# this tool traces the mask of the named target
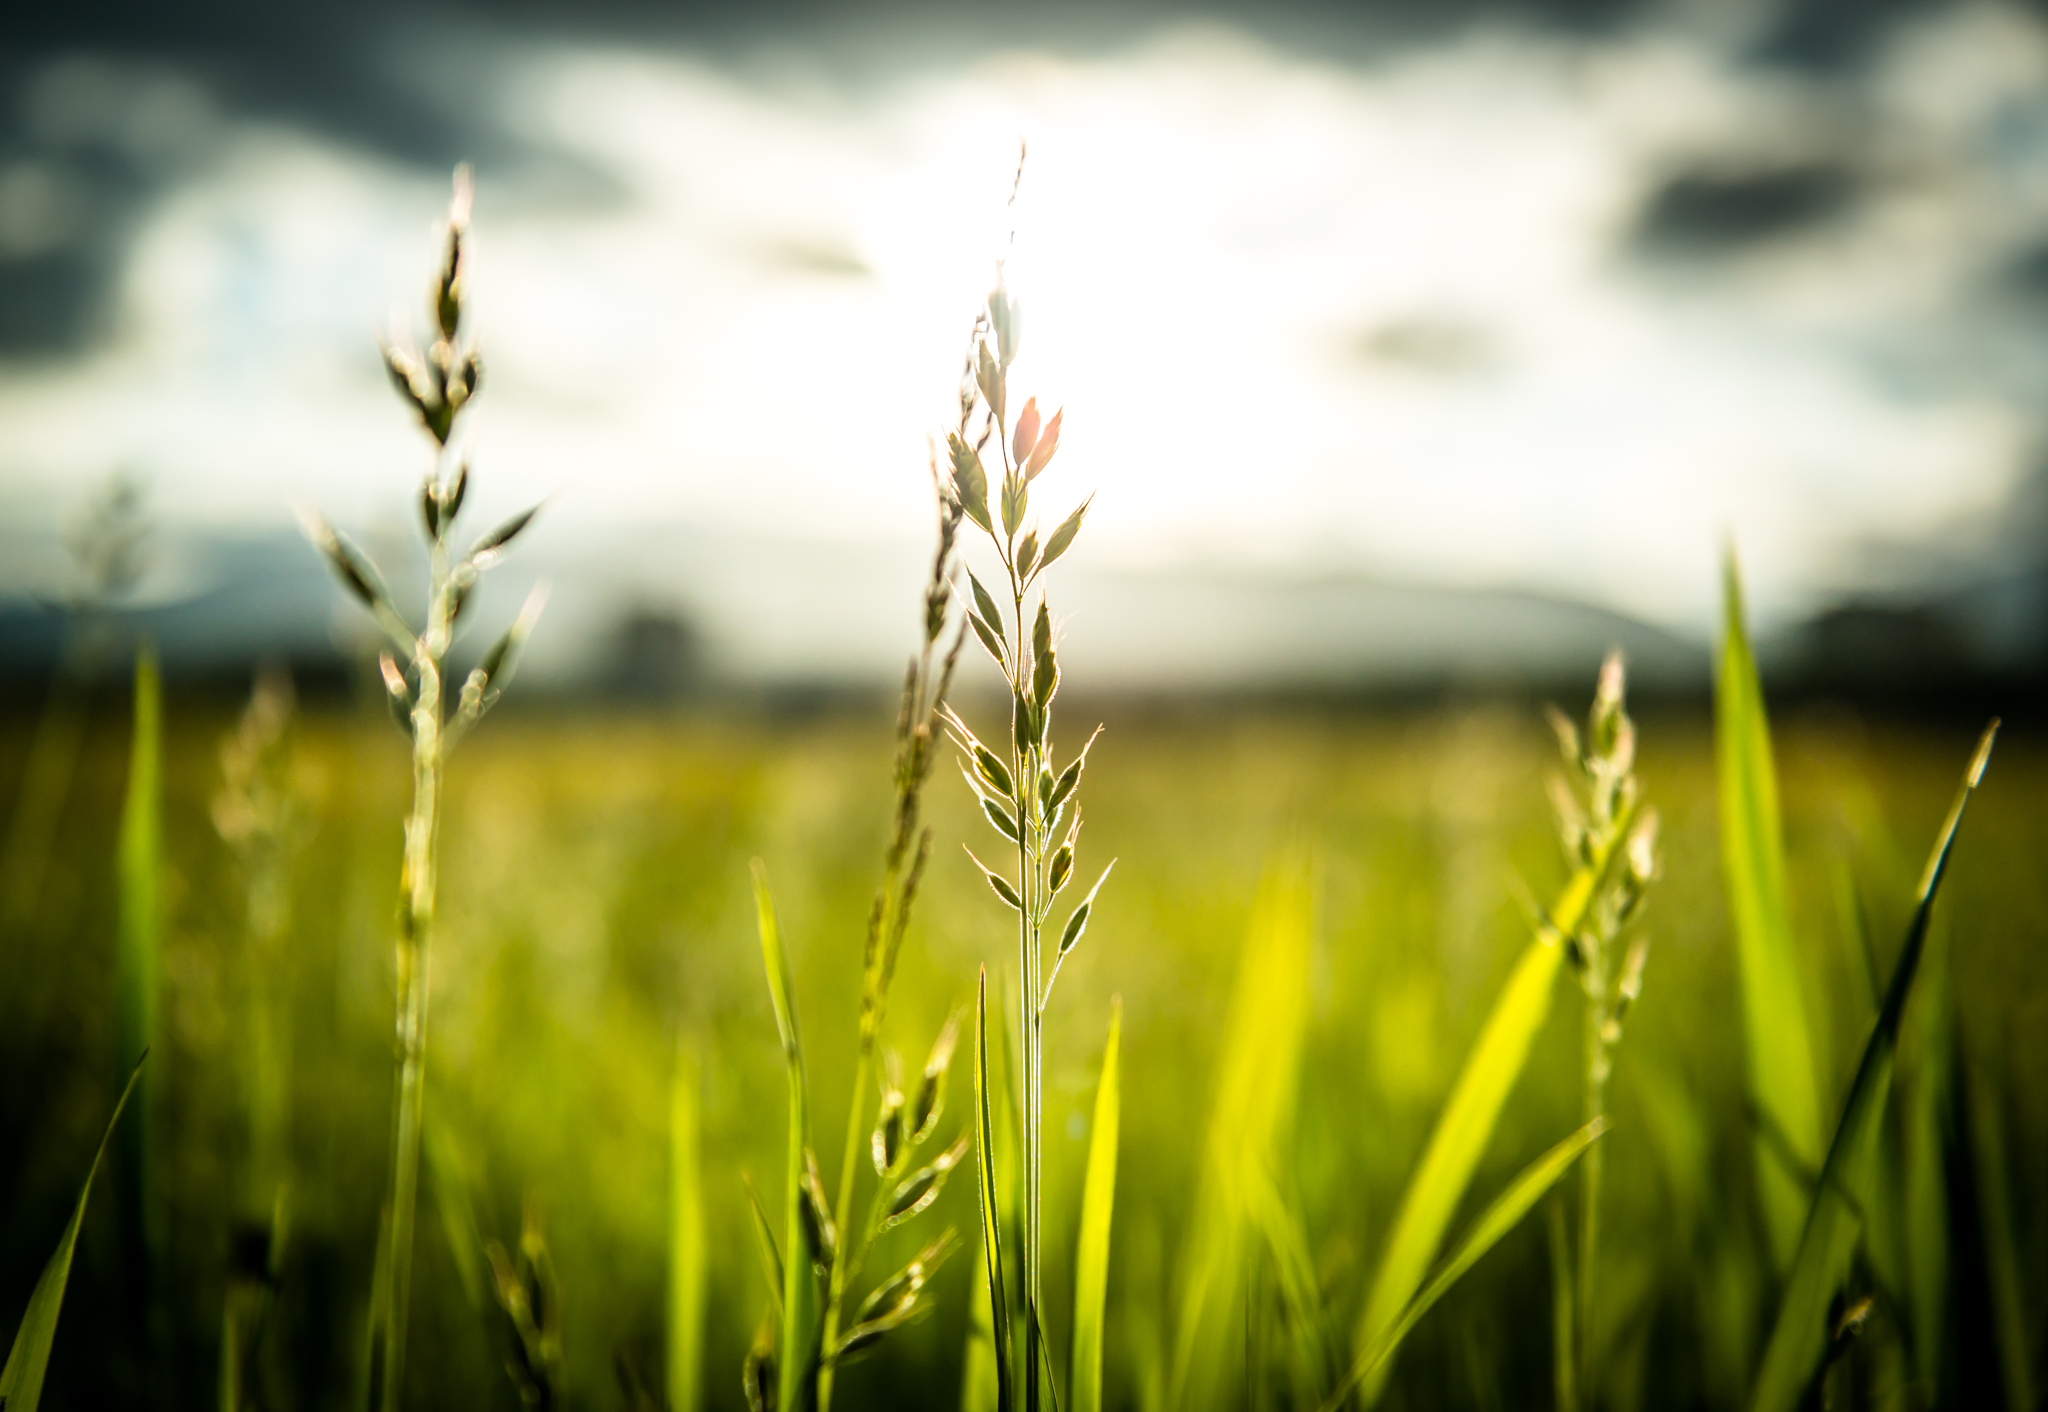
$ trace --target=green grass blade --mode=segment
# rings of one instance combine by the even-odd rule
[[[1826,1156],[1752,1396],[1752,1412],[1790,1412],[1798,1406],[1822,1358],[1829,1337],[1828,1310],[1852,1258],[1871,1178],[1904,1007],[1919,967],[1933,907],[1963,813],[1987,765],[1997,726],[1996,720],[1985,731],[1923,874],[1911,923]]]
[[[1464,1066],[1421,1161],[1404,1194],[1359,1325],[1357,1345],[1362,1351],[1380,1347],[1420,1286],[1493,1131],[1502,1105],[1523,1069],[1531,1043],[1548,1016],[1563,949],[1557,931],[1548,928],[1528,944]],[[1373,1360],[1362,1388],[1368,1406],[1377,1400],[1391,1366],[1390,1356]]]
[[[1376,1371],[1387,1366],[1402,1341],[1429,1309],[1542,1199],[1607,1128],[1606,1119],[1595,1119],[1547,1151],[1523,1170],[1477,1218],[1452,1253],[1377,1340],[1363,1352],[1338,1390],[1324,1403],[1324,1412],[1335,1412],[1353,1388],[1370,1380]]]
[[[1251,1217],[1264,1237],[1289,1325],[1289,1352],[1295,1402],[1311,1406],[1320,1400],[1333,1378],[1335,1365],[1326,1312],[1309,1243],[1298,1219],[1269,1176],[1260,1172],[1248,1193]]]
[[[457,1145],[443,1122],[429,1121],[424,1130],[424,1144],[437,1205],[454,1264],[466,1301],[478,1312],[486,1310],[490,1277],[465,1165]]]
[[[777,1412],[793,1412],[812,1403],[819,1357],[820,1315],[815,1266],[803,1256],[807,1248],[802,1207],[807,1143],[807,1096],[805,1074],[788,960],[777,925],[764,864],[756,858],[752,865],[759,934],[788,1081],[788,1138],[785,1185],[783,1288],[777,1371]]]
[[[1073,1357],[1070,1385],[1073,1412],[1100,1412],[1107,1279],[1118,1153],[1120,1109],[1120,1041],[1122,1006],[1120,997],[1114,998],[1095,1105],[1083,1190],[1080,1227],[1077,1241]]]
[[[994,1162],[994,1136],[991,1118],[988,1073],[987,972],[985,965],[979,975],[974,1042],[975,1113],[979,1203],[985,1261],[985,1278],[990,1300],[992,1341],[996,1363],[997,1405],[1001,1412],[1009,1412],[1014,1398],[1010,1318],[1004,1277]]]
[[[702,1401],[703,1332],[707,1273],[699,1103],[700,1079],[697,1062],[687,1048],[679,1046],[671,1088],[668,1297],[666,1381],[668,1412],[696,1412]]]
[[[1315,861],[1309,849],[1289,848],[1269,864],[1245,934],[1234,983],[1194,1213],[1185,1233],[1168,1401],[1174,1408],[1208,1404],[1229,1396],[1232,1382],[1221,1360],[1244,1343],[1233,1314],[1247,1266],[1244,1256],[1257,1190],[1274,1158],[1273,1150],[1292,1113],[1308,1016],[1310,959],[1315,931]]]
[[[162,924],[162,720],[160,679],[154,652],[146,646],[138,651],[135,669],[131,755],[117,848],[118,925],[114,985],[114,1073],[125,1073],[138,1054],[152,1047],[156,1037]],[[121,1132],[116,1145],[117,1194],[125,1242],[148,1265],[157,1237],[150,1187],[151,1084],[144,1082],[137,1096],[138,1119]]]
[[[0,1377],[0,1407],[10,1412],[35,1412],[40,1397],[80,1229],[93,1182],[115,1128],[142,1072],[143,1062],[138,1060],[116,1105],[86,1177],[77,1202],[56,1249],[33,1290]]]
[[[1787,907],[1780,812],[1768,722],[1758,674],[1745,628],[1739,571],[1731,549],[1724,570],[1724,625],[1716,687],[1715,726],[1724,868],[1736,946],[1745,1024],[1747,1081],[1750,1099],[1776,1136],[1759,1134],[1754,1155],[1766,1231],[1775,1265],[1782,1270],[1792,1257],[1809,1197],[1798,1173],[1788,1169],[1776,1142],[1782,1141],[1809,1173],[1820,1165],[1822,1131],[1814,1046],[1798,971]]]

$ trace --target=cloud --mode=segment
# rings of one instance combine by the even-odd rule
[[[700,50],[500,38],[475,48],[438,97],[416,73],[407,103],[458,107],[498,155],[480,163],[475,294],[488,369],[475,451],[485,514],[564,489],[548,523],[551,551],[596,594],[632,601],[651,583],[711,595],[668,545],[754,542],[914,560],[927,516],[924,435],[947,420],[966,327],[1001,255],[1027,307],[1021,386],[1068,408],[1066,450],[1038,493],[1057,507],[1100,488],[1080,562],[1100,573],[1368,574],[1469,586],[1520,584],[1697,629],[1710,620],[1720,537],[1740,536],[1764,612],[1786,614],[1883,569],[1855,550],[1872,539],[1952,535],[1990,515],[2029,463],[2034,412],[2023,391],[1971,377],[1987,319],[1974,295],[2022,255],[2031,156],[1997,147],[1999,133],[2048,133],[2048,106],[2011,54],[2042,43],[2037,23],[1999,10],[1924,21],[1900,34],[1855,87],[1750,68],[1736,49],[1653,27],[1570,36],[1486,26],[1359,64],[1278,48],[1228,26],[1175,27],[1096,53],[1016,47],[844,84],[820,64],[716,61]],[[148,202],[125,241],[100,334],[62,356],[16,362],[0,381],[0,453],[17,503],[63,499],[116,462],[147,473],[165,514],[208,526],[283,525],[288,503],[311,499],[354,525],[399,524],[423,455],[375,360],[372,334],[423,289],[445,178],[384,149],[299,123],[217,116],[204,149]],[[1962,352],[1899,383],[1900,349],[1932,328]],[[1682,270],[1641,261],[1641,233],[1694,250]],[[719,595],[749,595],[747,556],[721,557]],[[1032,152],[1015,213],[1004,206],[1020,133]],[[896,622],[849,631],[885,661]],[[40,215],[0,239],[38,248]],[[1978,74],[2008,75],[1972,100]]]

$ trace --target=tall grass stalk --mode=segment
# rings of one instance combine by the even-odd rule
[[[379,663],[396,718],[412,739],[412,801],[405,821],[395,965],[397,1012],[387,1260],[373,1303],[371,1377],[381,1407],[395,1412],[402,1395],[424,1105],[431,950],[437,886],[437,841],[443,773],[448,752],[497,700],[546,598],[541,589],[455,691],[447,683],[448,655],[481,576],[532,521],[538,506],[516,515],[459,553],[452,531],[469,489],[470,461],[456,433],[480,386],[482,360],[464,331],[466,251],[471,195],[467,168],[457,172],[439,270],[429,290],[429,316],[436,336],[423,355],[398,335],[382,350],[391,379],[427,431],[433,454],[419,497],[430,571],[424,630],[415,631],[395,606],[381,576],[363,553],[315,512],[303,512],[305,530],[390,641]]]
[[[850,1245],[835,1251],[828,1272],[817,1395],[820,1412],[830,1412],[847,1293],[885,1216],[875,1216],[854,1236],[856,1180],[863,1151],[875,1158],[878,1179],[887,1185],[913,1146],[931,1133],[954,1041],[943,1036],[916,1094],[906,1096],[893,1069],[883,1082],[877,1128],[870,1139],[867,1124],[869,1089],[877,1076],[878,1049],[899,954],[933,842],[932,831],[920,822],[923,791],[937,758],[942,716],[965,635],[964,623],[942,654],[939,650],[949,616],[952,574],[962,510],[934,464],[932,471],[938,506],[938,543],[923,592],[920,648],[907,667],[897,720],[892,825],[881,881],[868,916],[854,1075],[832,1216],[836,1229],[852,1237]],[[944,1033],[957,1034],[957,1020]]]
[[[1637,934],[1624,954],[1616,954],[1620,939],[1639,912],[1657,868],[1657,812],[1640,806],[1640,783],[1635,771],[1636,731],[1625,705],[1625,668],[1619,652],[1604,662],[1583,735],[1569,719],[1553,709],[1551,718],[1568,774],[1552,777],[1552,796],[1564,851],[1573,868],[1583,868],[1619,854],[1567,941],[1567,955],[1584,991],[1584,1122],[1604,1125],[1613,1056],[1629,1011],[1640,994],[1648,951],[1648,937]],[[1597,1143],[1587,1149],[1579,1170],[1580,1206],[1572,1318],[1559,1352],[1576,1364],[1568,1381],[1591,1403],[1598,1399],[1598,1332],[1595,1321],[1604,1148]]]
[[[880,886],[869,910],[852,1093],[835,1199],[828,1199],[808,1135],[808,1091],[787,956],[776,923],[764,864],[754,861],[758,924],[788,1079],[790,1109],[782,1247],[777,1250],[772,1223],[757,1208],[758,1228],[780,1314],[758,1334],[745,1362],[744,1383],[755,1411],[829,1408],[840,1367],[927,1309],[921,1298],[927,1280],[954,1248],[956,1234],[948,1227],[900,1271],[873,1287],[849,1316],[845,1303],[878,1238],[929,1210],[966,1152],[966,1136],[915,1166],[938,1129],[961,1017],[956,1013],[940,1029],[920,1075],[906,1088],[900,1058],[880,1044],[898,958],[932,846],[932,831],[920,821],[923,792],[938,753],[945,703],[965,637],[964,624],[942,653],[961,506],[935,464],[931,470],[938,503],[938,543],[921,598],[920,644],[907,669],[897,720],[892,825]],[[870,1158],[877,1176],[865,1211],[855,1211],[861,1154]],[[869,1085],[879,1090],[873,1129],[868,1128]]]
[[[1611,659],[1596,697],[1594,720],[1600,728],[1591,744],[1606,777],[1603,823],[1594,831],[1585,816],[1567,836],[1575,868],[1545,914],[1530,917],[1535,932],[1482,1027],[1400,1203],[1354,1339],[1362,1398],[1369,1407],[1380,1397],[1407,1324],[1402,1323],[1425,1288],[1424,1279],[1496,1125],[1502,1107],[1521,1074],[1536,1035],[1548,1018],[1558,969],[1582,948],[1578,938],[1612,906],[1616,889],[1639,888],[1654,865],[1654,823],[1639,824],[1637,788],[1626,766],[1633,758],[1632,728],[1624,748],[1620,705],[1623,682],[1618,659]],[[1587,1141],[1571,1154],[1573,1161],[1606,1126],[1597,1116],[1580,1129]],[[1568,758],[1583,755],[1573,731],[1561,734]]]
[[[978,437],[955,431],[948,438],[954,494],[965,514],[989,539],[1003,571],[1003,604],[969,571],[972,599],[967,621],[1004,678],[1009,694],[1010,737],[1006,760],[982,744],[956,714],[945,717],[965,757],[962,770],[988,821],[1015,850],[1015,878],[975,861],[1000,901],[1018,915],[1019,1019],[1022,1047],[1020,1142],[1022,1157],[1022,1393],[1025,1412],[1039,1412],[1050,1355],[1044,1346],[1042,1283],[1043,1018],[1059,968],[1084,934],[1109,866],[1065,921],[1050,959],[1044,939],[1054,900],[1072,879],[1081,817],[1077,793],[1091,740],[1059,770],[1050,732],[1051,708],[1060,680],[1050,605],[1041,590],[1027,628],[1027,597],[1046,570],[1072,547],[1090,504],[1085,500],[1045,536],[1029,518],[1030,487],[1058,450],[1062,413],[1042,419],[1034,397],[1010,417],[1008,375],[1022,337],[1019,308],[999,280],[972,337],[974,391],[986,413]],[[995,510],[983,453],[993,442],[1002,472]]]

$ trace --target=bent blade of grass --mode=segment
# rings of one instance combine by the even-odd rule
[[[1174,1408],[1212,1403],[1229,1395],[1231,1385],[1219,1360],[1243,1343],[1232,1335],[1231,1315],[1247,1265],[1243,1257],[1253,1198],[1293,1106],[1308,1012],[1309,968],[1315,925],[1314,854],[1294,845],[1269,862],[1245,935],[1234,983],[1213,1108],[1209,1118],[1195,1208],[1185,1242],[1168,1402]]]
[[[1117,1169],[1120,1115],[1120,1038],[1122,1014],[1121,997],[1112,999],[1110,1023],[1096,1098],[1083,1189],[1076,1258],[1074,1330],[1070,1387],[1073,1412],[1100,1412],[1107,1276]]]
[[[1493,1131],[1500,1109],[1523,1069],[1532,1040],[1548,1016],[1563,949],[1557,931],[1548,929],[1528,944],[1469,1057],[1400,1205],[1357,1334],[1361,1350],[1379,1347],[1423,1279]],[[1363,1395],[1368,1406],[1377,1400],[1391,1366],[1390,1358],[1374,1359],[1364,1381]]]
[[[702,1402],[702,1362],[706,1280],[706,1257],[699,1102],[700,1078],[698,1063],[686,1045],[679,1045],[671,1086],[668,1305],[666,1364],[667,1405],[670,1412],[695,1412]]]
[[[1476,1219],[1460,1243],[1392,1323],[1357,1359],[1344,1381],[1324,1403],[1322,1412],[1336,1412],[1350,1392],[1387,1366],[1406,1335],[1434,1305],[1544,1197],[1609,1126],[1604,1116],[1581,1127],[1528,1165]]]
[[[81,1225],[94,1179],[125,1106],[136,1087],[148,1054],[146,1050],[135,1064],[105,1130],[71,1216],[50,1259],[33,1290],[0,1377],[0,1407],[13,1412],[36,1412],[58,1323]]]
[[[1006,1412],[1013,1406],[1014,1386],[1012,1371],[1011,1327],[1004,1278],[994,1164],[994,1141],[988,1085],[987,968],[983,965],[979,975],[974,1042],[974,1065],[976,1140],[979,1203],[985,1261],[984,1271],[991,1309],[991,1338],[996,1364],[997,1408]]]
[[[820,1323],[814,1265],[804,1257],[806,1238],[802,1206],[807,1140],[807,1092],[802,1052],[787,956],[778,929],[764,863],[755,858],[752,868],[760,940],[787,1076],[789,1108],[785,1192],[780,1344],[777,1365],[777,1412],[789,1412],[810,1405],[817,1361],[815,1343]]]
[[[1986,767],[1999,723],[1995,719],[1984,733],[1928,861],[1909,928],[1822,1167],[1751,1399],[1752,1412],[1792,1412],[1799,1404],[1824,1353],[1829,1336],[1829,1307],[1852,1259],[1868,1195],[1904,1007],[1919,967],[1933,907],[1963,813]]]
[[[1263,1234],[1290,1326],[1289,1354],[1296,1402],[1301,1405],[1315,1405],[1331,1382],[1336,1364],[1331,1352],[1328,1320],[1308,1242],[1298,1217],[1263,1170],[1247,1185],[1251,1218]]]
[[[1745,1025],[1745,1059],[1750,1099],[1807,1171],[1820,1164],[1822,1131],[1813,1041],[1798,972],[1786,900],[1781,820],[1767,713],[1745,625],[1739,570],[1731,548],[1724,565],[1724,625],[1716,686],[1715,730],[1724,869],[1736,943]],[[1760,1195],[1773,1262],[1782,1271],[1793,1256],[1807,1202],[1807,1190],[1766,1135],[1759,1134],[1754,1152]]]

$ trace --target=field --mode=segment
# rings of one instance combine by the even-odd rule
[[[889,827],[891,707],[880,700],[799,714],[712,708],[664,713],[530,705],[494,716],[449,764],[407,1406],[517,1407],[506,1326],[476,1242],[518,1246],[524,1212],[542,1235],[560,1288],[560,1406],[654,1405],[667,1374],[676,1075],[697,1072],[704,1251],[703,1406],[742,1407],[741,1362],[770,1302],[742,1176],[777,1210],[785,1172],[783,1076],[747,872],[765,861],[791,958],[820,1164],[838,1171],[868,915]],[[1190,1285],[1223,1208],[1199,1196],[1234,1008],[1298,955],[1299,1030],[1274,1042],[1271,1178],[1305,1243],[1322,1332],[1347,1352],[1393,1213],[1466,1054],[1531,933],[1519,896],[1548,900],[1567,878],[1543,784],[1558,755],[1536,702],[1450,704],[1433,710],[1156,708],[1061,698],[1068,749],[1082,718],[1106,720],[1088,770],[1085,882],[1120,860],[1049,1009],[1045,1048],[1046,1325],[1056,1368],[1068,1358],[1074,1230],[1111,997],[1122,996],[1121,1133],[1104,1341],[1104,1406],[1302,1406],[1285,1344],[1294,1305],[1277,1245],[1235,1237],[1200,1381],[1173,1385]],[[165,711],[161,942],[145,1107],[123,1119],[146,1145],[148,1261],[134,1259],[117,1170],[100,1175],[50,1364],[50,1406],[218,1406],[224,1319],[261,1284],[272,1229],[275,1284],[249,1365],[248,1406],[359,1407],[392,1113],[392,952],[408,750],[379,703],[315,702],[290,727],[287,777],[302,818],[289,851],[282,945],[251,941],[246,872],[215,826],[221,743],[240,705],[171,685]],[[1882,1142],[1899,1190],[1869,1217],[1849,1291],[1877,1297],[1828,1384],[1839,1406],[2022,1406],[2014,1375],[2038,1364],[2048,1248],[2047,758],[2029,733],[2009,731],[1969,813],[1908,1010]],[[1661,869],[1635,931],[1652,939],[1642,989],[1614,1058],[1587,1404],[1611,1408],[1745,1405],[1778,1297],[1752,1173],[1759,1122],[1745,1093],[1743,1012],[1724,877],[1711,718],[1705,704],[1639,712],[1641,779],[1663,819]],[[116,1004],[117,846],[130,747],[126,684],[102,683],[34,906],[0,945],[0,1310],[20,1311],[57,1238],[128,1066]],[[1825,1129],[1843,1104],[1910,911],[1913,884],[1970,755],[1974,727],[1897,726],[1812,708],[1775,721],[1795,956],[1812,1017]],[[1414,1327],[1379,1404],[1387,1408],[1544,1406],[1554,1399],[1554,1223],[1569,1216],[1575,1172]],[[959,847],[992,837],[945,760],[927,795],[937,848],[902,955],[885,1034],[912,1072],[985,961],[1014,995],[1016,931]],[[961,1406],[978,1230],[972,1156],[920,1223],[883,1238],[904,1260],[947,1223],[964,1238],[908,1323],[840,1375],[840,1407]],[[1568,972],[1450,1228],[1453,1236],[1522,1166],[1582,1123],[1581,1000]],[[1291,885],[1311,904],[1305,949],[1273,946],[1255,911]],[[36,719],[26,700],[0,734],[0,798],[15,799]],[[970,1128],[972,1076],[954,1063],[939,1141]],[[978,728],[1005,708],[968,690],[961,711]],[[1874,965],[1855,940],[1858,909],[1869,913]]]

